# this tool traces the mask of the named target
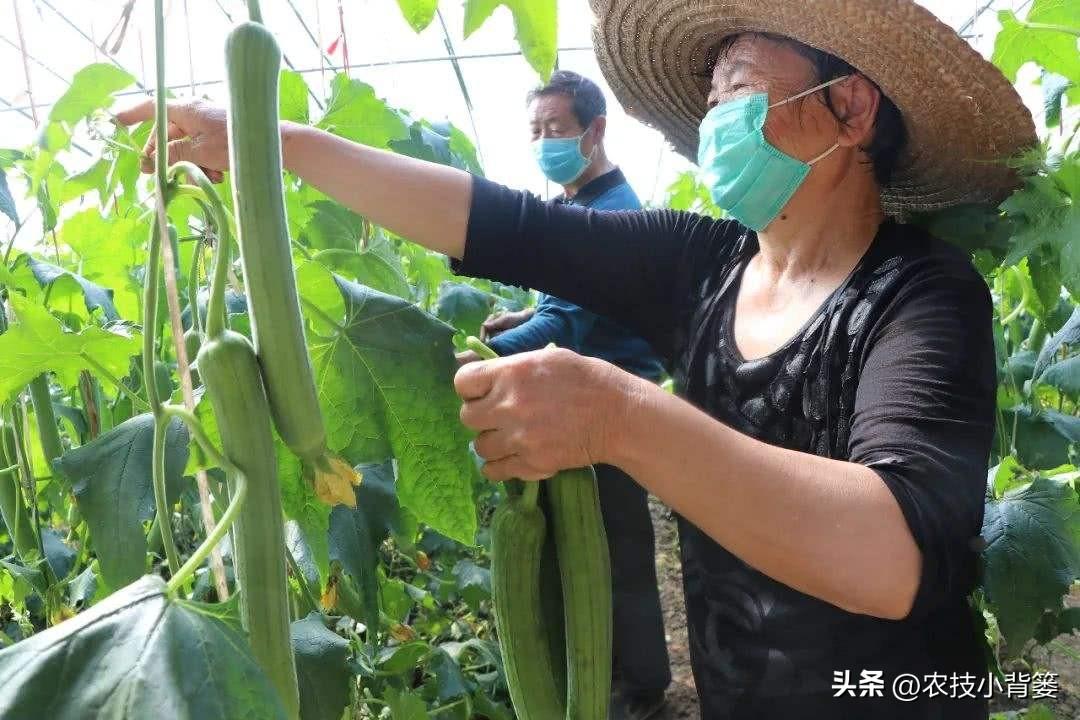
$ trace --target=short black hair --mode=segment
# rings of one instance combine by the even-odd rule
[[[546,84],[529,92],[527,96],[527,103],[532,103],[536,98],[553,95],[563,95],[571,99],[573,112],[581,127],[586,128],[598,117],[606,114],[606,101],[600,87],[593,81],[577,73],[567,70],[556,70]]]
[[[908,141],[908,134],[899,107],[882,91],[875,122],[875,131],[869,146],[863,148],[867,154],[873,169],[875,178],[879,185],[884,186],[892,179]],[[786,36],[769,33],[745,33],[766,38],[792,48],[811,63],[815,76],[813,83],[817,85],[851,74],[861,74],[858,70],[844,60]],[[707,58],[707,70],[710,81],[715,64],[727,55],[740,35],[728,35],[714,48]],[[828,92],[824,96],[826,105],[842,124],[846,120],[837,115]]]

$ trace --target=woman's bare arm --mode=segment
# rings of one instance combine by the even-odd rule
[[[361,145],[308,126],[282,122],[282,147],[285,167],[335,200],[397,234],[430,249],[458,258],[463,255],[471,195],[471,175],[457,169]],[[169,103],[169,162],[187,160],[203,167],[214,180],[228,167],[228,140],[226,114],[222,108],[197,101]],[[154,119],[154,108],[151,100],[117,114],[118,120],[127,125]],[[150,169],[156,149],[152,137],[145,151],[144,169]]]

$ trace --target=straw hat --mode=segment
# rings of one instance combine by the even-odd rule
[[[998,161],[1037,143],[1032,117],[1008,80],[949,27],[911,0],[589,0],[595,16],[594,43],[599,64],[614,93],[630,115],[661,131],[680,154],[695,162],[698,144],[698,128],[707,110],[708,81],[698,77],[706,71],[710,53],[725,36],[750,31],[780,34],[837,56],[878,84],[904,115],[910,142],[892,181],[881,192],[887,213],[902,216],[908,211],[929,210],[966,202],[999,201],[1016,185],[1015,174]]]

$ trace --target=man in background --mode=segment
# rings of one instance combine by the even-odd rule
[[[645,489],[616,467],[597,464],[598,487],[611,556],[613,588],[613,720],[645,720],[656,715],[665,705],[664,693],[671,680],[655,566],[654,537]],[[563,187],[563,194],[554,201],[601,210],[640,210],[641,203],[619,168],[610,161],[603,145],[607,122],[605,98],[596,83],[568,70],[555,71],[548,84],[529,93],[528,100],[533,153],[545,177]],[[541,349],[550,343],[607,361],[639,376],[658,382],[663,373],[661,363],[647,343],[614,323],[564,300],[541,293],[535,309],[492,316],[483,324],[482,336],[500,356]],[[458,357],[463,362],[479,359],[469,352]]]

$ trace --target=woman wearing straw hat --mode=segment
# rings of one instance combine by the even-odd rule
[[[662,351],[677,381],[678,398],[601,361],[555,349],[464,366],[454,379],[488,477],[542,479],[563,468],[603,462],[618,465],[679,513],[693,670],[705,718],[986,718],[988,688],[980,638],[965,598],[974,585],[995,399],[995,369],[989,291],[964,254],[902,222],[908,212],[1003,198],[1015,181],[999,160],[1035,142],[1032,120],[1009,83],[949,28],[910,0],[591,0],[598,19],[594,35],[600,64],[618,98],[634,116],[660,129],[681,153],[698,160],[713,197],[730,215],[722,221],[669,211],[599,213],[540,200],[453,169],[357,145],[308,127],[284,127],[285,165],[343,203],[405,237],[454,257],[458,271],[545,290],[619,321]],[[173,155],[221,172],[228,162],[221,111],[191,104],[172,107]],[[152,115],[143,106],[122,116],[130,123]]]

